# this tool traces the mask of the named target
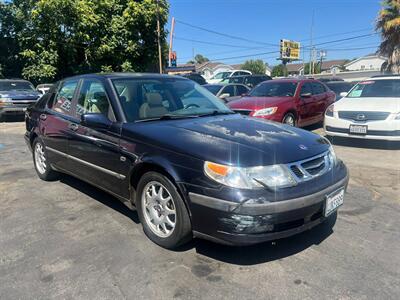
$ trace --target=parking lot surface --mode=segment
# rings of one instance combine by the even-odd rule
[[[320,226],[294,237],[249,247],[228,247],[197,239],[178,251],[165,250],[150,242],[143,233],[136,214],[111,196],[83,182],[65,175],[60,181],[44,182],[37,177],[33,167],[31,155],[23,140],[24,122],[0,123],[0,299],[44,299],[51,298],[74,299],[198,299],[272,299],[400,299],[400,147],[392,144],[334,140],[336,153],[349,167],[351,178],[344,205],[340,210],[335,227]]]

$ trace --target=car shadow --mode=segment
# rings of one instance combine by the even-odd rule
[[[351,138],[338,137],[326,136],[330,142],[334,145],[357,148],[379,149],[388,150],[400,150],[400,142],[395,141],[375,140],[374,140]]]
[[[23,115],[6,115],[1,118],[0,123],[3,122],[11,123],[18,122],[23,122],[25,120],[25,116]]]
[[[134,223],[139,224],[140,222],[136,211],[129,208],[121,201],[115,197],[81,180],[66,174],[61,174],[60,182],[69,186],[81,192],[104,205],[105,205],[127,217],[133,221]]]
[[[317,245],[321,243],[333,233],[333,227],[336,221],[336,215],[328,221],[300,234],[285,239],[248,246],[243,246],[239,247],[223,245],[200,239],[194,239],[188,243],[174,250],[176,252],[185,252],[194,249],[198,254],[223,262],[243,266],[263,263],[282,259],[300,252],[308,248],[313,245]],[[140,223],[137,212],[129,208],[115,197],[81,180],[71,176],[63,174],[60,179],[60,182],[69,186],[83,193],[98,202],[118,212],[132,220],[136,224]]]

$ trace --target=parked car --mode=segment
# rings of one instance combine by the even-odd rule
[[[335,101],[335,94],[331,91],[322,83],[318,81],[310,79],[281,79],[264,82],[255,87],[247,96],[235,101],[229,102],[228,106],[236,112],[254,117],[272,120],[294,126],[302,127],[317,123],[322,122],[324,118],[324,113],[327,107]]]
[[[50,89],[52,85],[53,84],[39,84],[36,88],[36,90],[42,94],[43,95],[50,90]]]
[[[342,93],[343,98],[328,108],[326,112],[324,126],[326,134],[330,136],[336,136],[369,139],[400,141],[400,76],[382,76],[372,78],[368,80],[360,82],[348,93]]]
[[[7,115],[20,115],[25,113],[25,109],[30,105],[35,103],[38,99],[40,97],[40,93],[35,90],[33,86],[29,81],[18,79],[0,79],[0,120]]]
[[[319,78],[317,79],[321,82],[325,82],[324,83],[326,82],[339,81],[341,82],[345,80],[339,77],[332,76],[328,76],[326,77]]]
[[[238,83],[246,85],[252,88],[258,84],[264,81],[272,80],[273,79],[269,76],[267,75],[244,75],[240,76],[234,76],[227,79],[223,80],[223,83]]]
[[[263,122],[233,112],[214,96],[192,81],[181,77],[156,74],[125,74],[87,74],[65,79],[56,84],[35,106],[29,108],[26,115],[26,143],[33,152],[34,168],[42,180],[55,180],[60,172],[73,175],[106,191],[122,201],[136,208],[145,233],[152,241],[166,248],[173,248],[188,241],[194,236],[228,244],[241,245],[252,244],[297,234],[325,221],[331,226],[336,211],[341,204],[348,181],[348,173],[345,166],[336,156],[328,140],[311,132],[275,123]]]
[[[209,79],[206,81],[210,84],[219,83],[223,80],[234,76],[248,75],[251,75],[252,73],[252,72],[245,70],[233,70],[231,71],[219,72]]]
[[[224,101],[225,102],[227,102],[238,99],[244,95],[245,95],[250,91],[249,87],[246,86],[242,84],[207,84],[203,86],[213,94]]]
[[[177,74],[183,77],[187,78],[201,85],[207,84],[207,82],[204,77],[200,74],[196,73],[188,73],[184,74]]]
[[[354,84],[350,82],[340,81],[329,81],[324,83],[328,86],[328,88],[334,92],[336,96],[335,101],[339,100],[341,98],[340,94],[344,92],[349,92],[354,85]]]

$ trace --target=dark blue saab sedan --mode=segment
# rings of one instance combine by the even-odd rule
[[[336,218],[336,211],[342,203],[348,180],[348,173],[344,164],[336,156],[329,142],[321,136],[290,126],[253,118],[234,113],[217,98],[195,82],[179,77],[154,74],[98,74],[77,76],[60,81],[26,113],[26,141],[33,153],[34,167],[42,180],[55,180],[61,172],[73,175],[108,192],[137,211],[145,233],[152,241],[166,248],[174,248],[196,236],[231,245],[246,245],[287,237],[311,228],[316,225]]]

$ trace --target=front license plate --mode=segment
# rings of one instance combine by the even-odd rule
[[[367,133],[367,126],[365,125],[350,125],[349,130],[350,134],[361,134],[366,135]]]
[[[324,212],[325,217],[329,216],[332,212],[336,211],[338,207],[342,205],[344,201],[344,192],[345,192],[344,188],[342,188],[326,196],[326,201],[325,210],[325,214]]]

